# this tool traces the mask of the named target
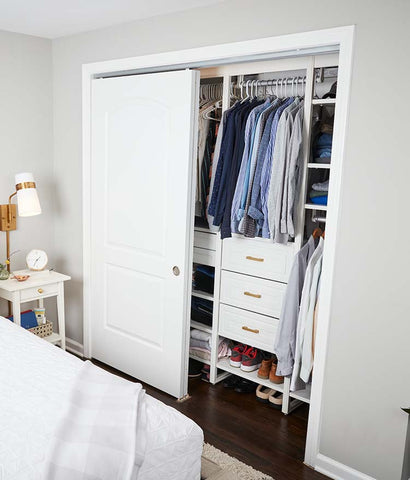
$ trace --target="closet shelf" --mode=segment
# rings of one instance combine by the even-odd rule
[[[336,103],[336,98],[327,98],[325,99],[312,99],[312,104],[315,105],[335,105]]]
[[[310,403],[310,388],[306,388],[306,389],[294,391],[295,392],[290,392],[290,397],[301,401],[306,403]]]
[[[214,297],[213,294],[208,293],[203,291],[197,290],[192,290],[192,296],[208,300],[213,301]]]
[[[257,384],[261,384],[267,387],[272,388],[283,393],[284,389],[284,384],[275,384],[269,381],[269,379],[265,380],[258,377],[257,374],[257,370],[250,372],[245,372],[240,369],[236,367],[232,367],[229,362],[229,358],[224,358],[219,360],[217,364],[217,368],[238,376],[242,377]]]
[[[205,364],[208,365],[210,365],[211,362],[208,360],[206,360],[200,357],[198,357],[192,354],[189,354],[189,357],[192,359]]]
[[[308,163],[308,168],[313,169],[329,169],[331,168],[331,164],[323,163]]]
[[[327,205],[309,204],[305,204],[305,209],[311,210],[326,211],[327,211]]]
[[[206,233],[212,235],[216,235],[216,232],[212,232],[210,229],[202,227],[199,227],[195,226],[194,228],[194,232],[195,231]]]
[[[212,334],[212,327],[208,326],[194,320],[191,320],[190,326],[196,329],[207,333]]]

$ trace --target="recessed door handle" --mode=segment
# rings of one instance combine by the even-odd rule
[[[257,334],[259,334],[259,329],[253,329],[246,326],[242,326],[242,328],[243,330]]]
[[[246,256],[246,259],[249,260],[259,262],[264,262],[264,258],[250,256]]]
[[[178,266],[174,266],[172,270],[174,275],[177,276],[181,275],[180,274],[180,270]]]
[[[261,298],[262,295],[261,294],[257,294],[246,291],[245,290],[244,295],[249,296],[256,298],[259,298],[257,299]]]

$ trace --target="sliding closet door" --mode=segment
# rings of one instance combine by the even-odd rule
[[[91,303],[92,307],[91,338],[92,356],[176,397],[186,395],[187,337],[192,258],[193,152],[197,132],[196,121],[198,98],[199,72],[185,70],[181,71],[93,80],[92,88],[91,223]]]

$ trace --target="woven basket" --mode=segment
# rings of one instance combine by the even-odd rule
[[[42,338],[49,336],[53,333],[53,323],[48,321],[44,324],[32,328],[28,330],[38,336]]]

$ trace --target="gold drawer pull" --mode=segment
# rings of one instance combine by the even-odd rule
[[[45,291],[41,288],[39,288],[38,291],[39,294],[41,294]]]
[[[246,326],[242,326],[242,328],[243,330],[257,334],[259,334],[259,329],[253,329]]]
[[[249,260],[255,261],[258,262],[264,262],[264,258],[260,258],[251,256],[246,256],[246,259]]]
[[[244,295],[249,296],[256,298],[261,298],[261,294],[256,294],[246,291],[245,290]]]

